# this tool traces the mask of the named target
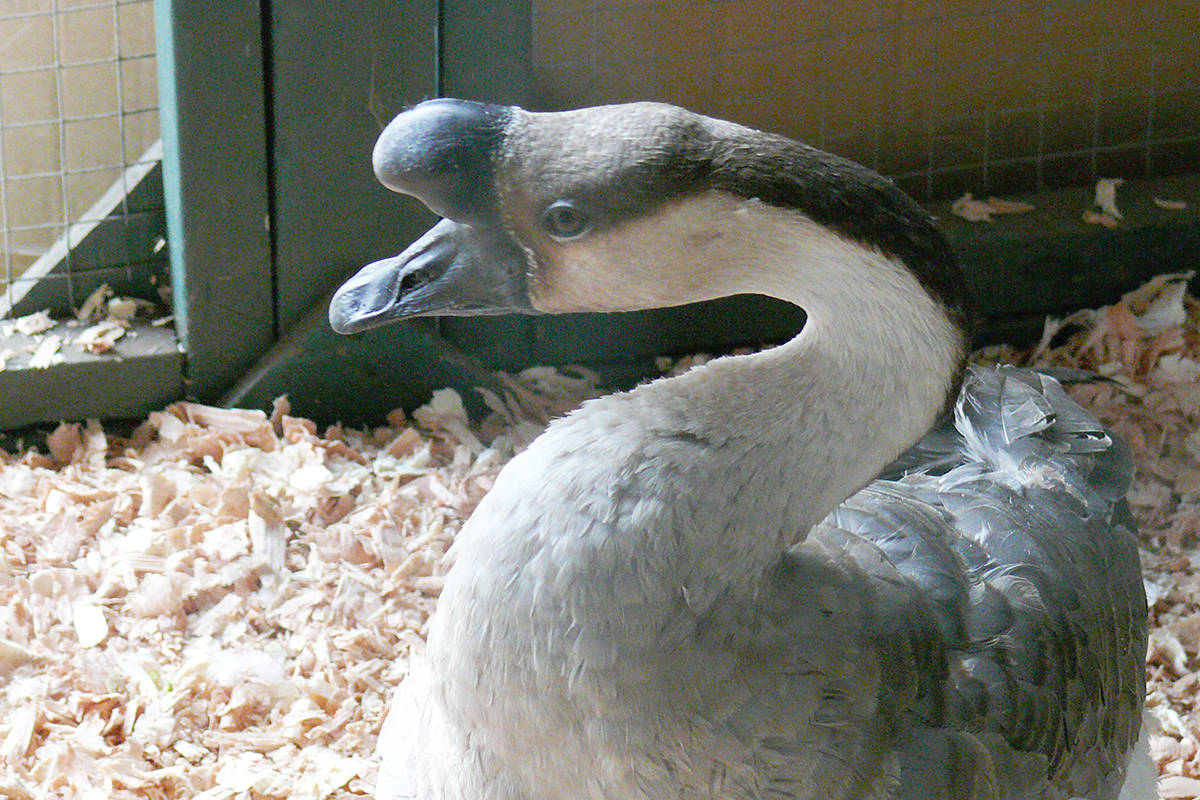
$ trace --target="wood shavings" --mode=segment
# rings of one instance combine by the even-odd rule
[[[133,298],[115,297],[108,301],[107,308],[108,317],[111,319],[127,321],[133,319],[139,309],[139,302]],[[147,303],[144,305],[152,305]]]
[[[268,414],[179,403],[154,413],[127,439],[110,437],[97,425],[62,424],[47,438],[47,452],[0,453],[0,675],[0,755],[8,775],[0,780],[0,794],[17,797],[210,798],[364,797],[374,785],[373,746],[392,689],[405,675],[408,652],[419,647],[442,581],[443,559],[456,532],[514,451],[503,424],[492,422],[498,434],[485,436],[469,425],[458,396],[450,392],[413,416],[393,413],[388,426],[356,432],[335,426],[322,433],[310,421],[291,417],[284,399]],[[553,399],[537,396],[531,375],[513,380],[540,411],[570,403],[565,394],[579,380],[546,373],[535,379],[560,391]],[[509,420],[541,430],[514,399],[502,399]]]
[[[1165,199],[1156,197],[1152,200],[1159,209],[1180,211],[1188,209],[1188,204],[1186,201],[1170,199]]]
[[[43,310],[8,321],[0,323],[0,336],[11,336],[16,333],[26,336],[35,336],[51,329],[55,324],[49,314],[48,310]]]
[[[1187,319],[1187,312],[1184,305],[1184,301],[1189,282],[1195,275],[1194,271],[1159,275],[1137,289],[1128,293],[1122,297],[1122,304],[1134,314],[1140,328],[1148,332],[1157,333],[1184,325]]]
[[[1104,178],[1098,180],[1095,187],[1093,204],[1105,215],[1118,221],[1123,217],[1116,204],[1116,192],[1118,187],[1124,184],[1124,178]]]
[[[74,606],[72,613],[72,621],[80,646],[86,648],[96,647],[109,635],[109,628],[104,616],[102,609],[90,603],[85,602]]]
[[[83,321],[99,319],[106,308],[108,300],[113,294],[113,290],[107,283],[103,283],[91,292],[76,312],[76,318]]]
[[[60,350],[62,343],[62,337],[58,335],[48,335],[43,337],[35,349],[29,362],[29,366],[34,369],[45,369],[64,360]]]
[[[0,638],[0,677],[6,676],[17,667],[42,662],[43,658],[33,651],[16,643]]]
[[[1017,201],[1009,201],[994,197],[990,197],[985,200],[976,200],[969,191],[953,202],[951,206],[951,212],[956,215],[971,222],[992,222],[995,214],[1007,214],[1024,213],[1034,210],[1034,206],[1028,203]]]
[[[1100,225],[1109,229],[1116,229],[1119,225],[1119,219],[1110,214],[1096,211],[1092,209],[1086,209],[1081,216],[1084,223]]]
[[[510,391],[487,398],[493,414],[478,427],[469,424],[456,393],[442,393],[410,418],[397,412],[375,430],[318,429],[279,400],[270,414],[178,403],[154,414],[126,439],[93,425],[63,424],[47,439],[47,452],[0,453],[0,752],[0,795],[22,798],[362,798],[374,786],[373,748],[392,690],[406,674],[408,656],[422,647],[427,621],[442,587],[446,550],[505,462],[556,417],[601,391],[593,372],[537,368],[501,378]],[[1035,348],[1000,347],[977,356],[1106,372],[1112,380],[1072,385],[1068,390],[1130,443],[1139,467],[1129,499],[1140,524],[1153,631],[1148,667],[1153,751],[1166,797],[1188,797],[1200,779],[1200,488],[1200,305],[1181,291],[1187,275],[1163,276],[1108,307],[1047,322],[1046,334]],[[660,364],[672,374],[708,360],[693,356]]]
[[[111,319],[96,324],[85,329],[74,339],[74,344],[82,350],[98,354],[111,351],[115,346],[116,341],[126,333],[127,323],[120,320]]]

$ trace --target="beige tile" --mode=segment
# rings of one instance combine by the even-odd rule
[[[56,173],[60,168],[60,148],[59,127],[56,123],[9,128],[4,132],[3,143],[3,164],[4,174],[8,177],[46,173]]]
[[[55,70],[49,69],[36,71],[12,73],[0,76],[0,98],[3,104],[0,108],[0,119],[7,125],[28,122],[58,120],[58,107],[57,84]]]
[[[67,170],[83,169],[100,166],[116,166],[122,164],[121,137],[117,116],[105,118],[64,123],[64,150]]]
[[[991,39],[991,27],[986,17],[980,16],[944,18],[933,25],[939,66],[946,67],[983,63],[994,58],[988,49]]]
[[[1046,79],[1044,63],[1043,59],[1023,59],[1018,59],[998,61],[991,66],[991,73],[986,91],[993,108],[1001,110],[1025,108],[1037,105],[1043,101],[1043,89]]]
[[[1148,96],[1125,95],[1119,98],[1101,98],[1099,102],[1099,111],[1097,127],[1097,143],[1102,147],[1110,147],[1137,144],[1146,142],[1150,123],[1150,100]]]
[[[117,9],[119,32],[120,56],[125,57],[152,54],[156,52],[153,8],[153,1],[120,4]]]
[[[1044,16],[1047,40],[1053,44],[1054,50],[1060,53],[1075,53],[1110,46],[1116,43],[1114,30],[1105,14],[1104,4],[1091,0],[1061,0],[1055,4],[1047,4],[1041,12]]]
[[[989,159],[1002,160],[1037,155],[1040,127],[1038,111],[1032,110],[1023,110],[997,114],[992,117],[989,126]]]
[[[551,72],[563,65],[585,63],[590,64],[595,56],[593,44],[596,30],[590,13],[566,12],[542,4],[534,14],[533,27],[535,73]]]
[[[728,98],[740,96],[754,96],[769,92],[782,83],[782,71],[786,68],[787,56],[778,48],[768,49],[744,50],[721,52],[716,55],[716,90],[720,96]]]
[[[52,244],[58,236],[63,226],[60,219],[46,223],[46,227],[32,230],[9,230],[7,238],[9,247],[9,252],[20,258],[24,265],[28,266]],[[12,207],[15,199],[10,196],[8,206]],[[60,192],[56,189],[53,195],[60,196]],[[29,201],[30,197],[24,197],[21,202]]]
[[[1045,76],[1045,98],[1047,102],[1060,103],[1093,97],[1099,75],[1099,63],[1097,51],[1073,52],[1069,50],[1057,50],[1048,54],[1042,64]]]
[[[59,13],[58,18],[58,41],[60,62],[65,64],[116,58],[116,16],[112,7],[102,7]]]
[[[1154,71],[1154,82],[1160,90],[1183,89],[1200,83],[1200,36],[1196,34],[1192,32],[1165,40],[1158,45]]]
[[[987,38],[983,46],[984,53],[999,61],[1012,60],[1030,62],[1039,60],[1046,41],[1043,21],[1034,9],[1024,8],[1014,8],[987,15]]]
[[[53,21],[50,15],[0,20],[0,70],[7,70],[55,64],[53,29]]]
[[[776,90],[782,93],[811,96],[815,91],[819,91],[827,78],[828,69],[823,40],[795,42],[781,47],[778,51]]]
[[[61,183],[59,176],[30,178],[10,179],[6,183],[7,219],[9,229],[33,226],[53,226],[59,224],[63,218]]]
[[[54,7],[52,0],[5,0],[2,6],[3,11],[2,16],[11,16],[44,13],[45,14],[51,13]]]
[[[884,16],[883,7],[885,3],[880,0],[840,0],[840,2],[829,4],[828,16],[829,20],[829,29],[831,34],[860,32],[865,30],[876,29],[883,24]]]
[[[883,4],[883,17],[885,25],[908,24],[927,21],[938,14],[938,0],[894,0]]]
[[[1136,47],[1125,46],[1106,50],[1099,54],[1099,92],[1102,97],[1109,97],[1147,92],[1153,84],[1154,64],[1154,49],[1146,46]]]
[[[857,131],[873,131],[883,117],[882,96],[882,85],[876,80],[832,83],[826,87],[824,109],[827,134],[831,137],[847,137]]]
[[[700,113],[710,114],[716,113],[717,107],[714,102],[713,60],[710,56],[703,55],[699,57],[657,62],[657,99],[679,105]]]
[[[157,90],[157,67],[155,57],[143,57],[121,62],[119,66],[121,78],[122,104],[125,110],[134,110],[157,107],[158,103]]]
[[[117,64],[113,62],[75,67],[64,67],[61,71],[62,93],[64,119],[70,119],[117,111],[118,106],[117,85]]]
[[[644,7],[607,7],[598,11],[597,26],[597,58],[611,61],[629,61],[660,58],[670,60],[679,60],[710,52],[714,49],[713,28],[715,19],[713,6],[705,4],[671,5],[656,4]]]
[[[656,72],[652,62],[641,62],[637,64],[619,63],[599,64],[596,69],[592,103],[608,103],[627,102],[644,99],[653,95],[656,90]]]
[[[1157,139],[1186,138],[1200,138],[1200,85],[1189,89],[1175,90],[1156,95],[1155,100],[1152,136]]]
[[[884,34],[878,31],[862,31],[854,33],[831,37],[823,42],[820,64],[823,66],[823,77],[830,82],[855,81],[878,75],[882,65]]]
[[[1044,112],[1044,152],[1068,152],[1093,147],[1093,129],[1095,110],[1092,99],[1087,99],[1064,104],[1055,103],[1047,106]]]
[[[781,3],[774,0],[732,0],[720,4],[717,17],[717,46],[723,49],[738,49],[777,46],[792,42],[822,38],[828,34],[829,18],[828,3],[809,0]]]
[[[156,109],[143,112],[128,114],[124,117],[125,136],[123,164],[135,164],[155,141],[161,137],[159,122],[159,115]]]
[[[938,118],[950,117],[973,112],[981,112],[993,105],[989,93],[997,78],[994,67],[988,64],[951,64],[929,76],[926,85],[928,90],[926,96],[931,113]]]
[[[932,158],[931,163],[934,169],[953,167],[960,165],[979,164],[985,160],[987,150],[986,129],[983,115],[972,115],[953,119],[939,120],[932,125],[930,137]]]

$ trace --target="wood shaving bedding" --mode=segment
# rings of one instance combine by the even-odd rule
[[[600,392],[595,374],[536,368],[506,379],[508,394],[485,397],[494,413],[479,427],[470,426],[457,394],[444,390],[410,419],[397,410],[382,427],[367,430],[325,429],[289,415],[286,400],[277,401],[272,414],[179,403],[155,413],[128,437],[111,436],[95,423],[61,426],[48,438],[46,451],[0,452],[0,796],[19,798],[350,798],[369,794],[374,784],[373,748],[391,690],[403,678],[410,653],[419,650],[440,587],[446,548],[509,457],[539,433],[547,421]],[[1180,291],[1187,276],[1165,276],[1109,307],[1047,322],[1045,337],[1033,348],[988,347],[978,359],[1089,369],[1109,378],[1068,388],[1130,443],[1140,468],[1129,499],[1140,522],[1153,629],[1148,657],[1154,753],[1165,797],[1195,797],[1200,771],[1200,580],[1194,567],[1200,535],[1200,305]],[[705,360],[695,356],[659,364],[668,373]]]
[[[1115,220],[1119,220],[1123,217],[1116,204],[1116,195],[1117,189],[1126,182],[1121,178],[1102,178],[1097,181],[1094,193],[1094,205],[1099,208],[1102,213]]]
[[[996,197],[990,197],[985,200],[979,200],[975,198],[969,191],[954,201],[951,206],[951,213],[970,222],[992,222],[995,214],[1009,214],[1026,213],[1034,210],[1034,205],[1025,202],[1004,200]]]

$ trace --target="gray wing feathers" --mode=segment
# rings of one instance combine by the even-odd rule
[[[1146,640],[1146,609],[1139,569],[1135,530],[1123,499],[1133,473],[1128,450],[1067,396],[1055,379],[1027,369],[971,369],[953,416],[894,463],[883,476],[838,508],[809,539],[827,544],[840,539],[846,553],[863,550],[854,540],[869,542],[919,595],[919,607],[939,633],[937,648],[945,662],[941,702],[924,704],[901,759],[903,769],[919,788],[913,797],[1115,797],[1129,752],[1138,734],[1144,688],[1142,661]],[[943,773],[929,754],[943,750],[959,764],[973,764],[957,778]],[[950,786],[958,779],[977,781],[972,789]],[[876,581],[882,569],[866,568]]]

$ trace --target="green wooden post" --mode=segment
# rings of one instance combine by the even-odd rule
[[[170,246],[170,263],[178,333],[186,352],[189,395],[212,401],[267,349],[275,334],[269,225],[267,147],[264,98],[261,10],[258,0],[225,0],[208,3],[155,0],[162,133],[164,142],[163,180]]]

